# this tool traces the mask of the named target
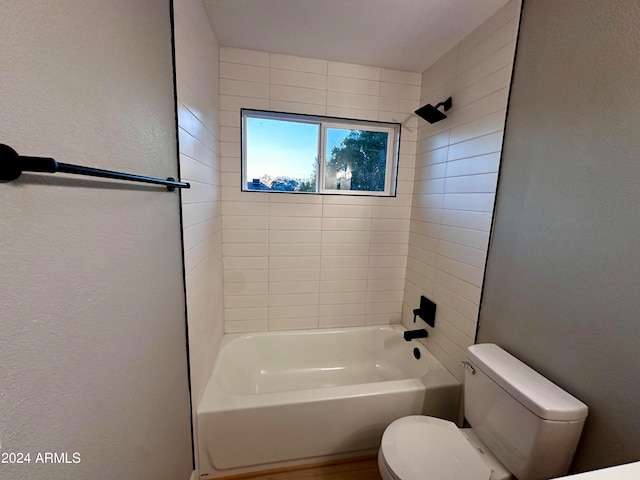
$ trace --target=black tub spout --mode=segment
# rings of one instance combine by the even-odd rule
[[[404,340],[406,341],[410,341],[417,338],[427,338],[428,336],[428,331],[424,329],[418,329],[416,330],[409,330],[404,332]]]

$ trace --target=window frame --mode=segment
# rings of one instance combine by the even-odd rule
[[[244,108],[240,109],[241,129],[241,191],[246,192],[278,193],[367,196],[395,197],[397,193],[398,169],[399,164],[401,133],[402,125],[397,122],[388,122],[304,114]],[[318,143],[316,188],[315,192],[249,189],[248,185],[250,180],[246,175],[247,169],[247,133],[247,118],[260,118],[318,125]],[[383,191],[350,190],[329,189],[325,188],[327,145],[327,136],[325,131],[330,128],[353,130],[362,130],[378,132],[388,132],[388,138],[386,160],[385,183]]]

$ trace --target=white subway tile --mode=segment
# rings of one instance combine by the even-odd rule
[[[453,145],[450,145],[448,155],[448,160],[455,160],[495,152],[499,152],[501,149],[503,133],[502,131],[476,138]]]
[[[233,309],[234,308],[260,307],[264,307],[268,306],[268,295],[242,295],[238,296],[234,295],[224,295],[224,302],[225,308]]]
[[[230,95],[244,97],[248,97],[268,99],[269,97],[269,85],[266,83],[259,83],[255,82],[226,79],[220,79],[220,93],[224,95]]]
[[[266,216],[269,212],[268,204],[260,202],[253,202],[247,201],[243,202],[223,201],[222,204],[222,214],[226,216]]]
[[[369,279],[367,282],[367,292],[377,292],[380,297],[383,298],[385,297],[378,292],[395,291],[403,291],[405,287],[405,279]]]
[[[366,291],[360,292],[328,292],[319,294],[319,302],[321,306],[328,305],[345,304],[356,305],[360,306],[366,302]]]
[[[366,314],[395,314],[399,316],[401,312],[402,306],[402,301],[391,301],[389,302],[385,302],[367,303]]]
[[[317,104],[293,102],[287,101],[271,100],[269,104],[269,109],[275,111],[289,113],[294,113],[310,115],[326,115],[328,114],[326,106],[323,104]]]
[[[342,231],[367,231],[371,229],[371,218],[328,218],[326,217],[322,219],[322,227],[323,231],[329,231],[333,230]]]
[[[365,256],[369,255],[370,249],[369,243],[357,244],[336,244],[322,243],[321,248],[321,254],[324,256]]]
[[[363,279],[353,279],[351,280],[324,280],[320,282],[320,293],[337,292],[367,292],[367,280]]]
[[[468,193],[464,194],[448,194],[444,195],[442,204],[443,208],[447,209],[489,212],[493,211],[495,197],[495,193]]]
[[[517,0],[511,0],[502,8],[485,22],[464,38],[459,44],[461,54],[465,53],[473,48],[477,45],[485,40],[502,27],[520,14],[520,6],[521,2]],[[514,37],[516,32],[514,27]]]
[[[344,315],[322,316],[319,317],[319,328],[340,328],[347,327],[364,326],[365,322],[365,317],[363,313],[359,315]]]
[[[350,107],[332,106],[330,105],[326,107],[326,115],[333,117],[350,119],[378,121],[378,110],[365,109]]]
[[[304,231],[313,230],[321,230],[322,218],[318,217],[285,217],[273,216],[273,213],[269,218],[269,227],[273,230],[300,230]]]
[[[225,270],[224,273],[224,283],[250,283],[254,282],[257,283],[268,282],[268,272],[265,270]]]
[[[257,51],[226,47],[221,47],[219,51],[220,62],[227,62],[258,66],[269,67],[269,53]]]
[[[394,312],[390,313],[376,314],[377,313],[370,314],[366,314],[365,319],[365,325],[386,325],[397,324],[401,323],[401,312]]]
[[[268,230],[223,230],[223,243],[266,243],[268,240]]]
[[[276,100],[290,102],[304,103],[309,104],[326,105],[327,99],[327,91],[294,86],[276,85],[272,84],[269,89],[269,92],[271,100]]]
[[[320,264],[322,269],[349,269],[368,268],[369,256],[322,256]]]
[[[370,231],[322,231],[322,243],[339,244],[364,244],[369,243],[370,235]]]
[[[298,266],[302,268],[292,269],[287,269],[269,270],[268,278],[270,282],[306,281],[320,280],[320,269],[318,268],[305,269],[303,264]]]
[[[274,270],[281,269],[285,270],[290,269],[316,269],[320,268],[320,256],[296,256],[294,257],[271,257],[269,260],[269,269]]]
[[[380,82],[372,80],[367,80],[363,79],[342,77],[332,76],[327,77],[327,90],[335,92],[339,92],[359,94],[379,96],[380,91]]]
[[[380,80],[381,76],[381,69],[377,67],[372,67],[363,65],[346,63],[336,62],[329,61],[328,64],[328,73],[329,75],[345,77],[358,78],[370,80]]]
[[[321,243],[271,243],[269,246],[269,255],[274,257],[289,256],[307,256],[320,255],[321,247]]]
[[[271,215],[281,217],[322,217],[322,204],[308,204],[286,203],[270,203],[269,208]]]
[[[319,293],[297,293],[295,294],[269,294],[269,307],[288,306],[303,306],[312,305],[317,306],[319,302]]]
[[[296,244],[304,243],[317,244],[321,242],[321,230],[269,230],[269,243]]]
[[[268,323],[267,319],[261,319],[259,320],[252,320],[230,321],[225,321],[225,333],[236,333],[255,332],[268,331]]]
[[[437,269],[470,284],[480,288],[482,287],[482,283],[484,271],[479,268],[441,256],[439,256],[437,262]],[[436,280],[440,281],[438,274],[436,274]]]
[[[391,232],[375,231],[371,233],[371,244],[404,244],[408,243],[409,236],[408,232],[404,231],[400,232]]]
[[[420,87],[418,86],[404,85],[392,83],[382,82],[380,84],[380,97],[388,97],[400,99],[407,99],[416,102],[420,100]],[[400,110],[396,110],[390,109],[393,111],[402,111]]]
[[[408,252],[408,243],[372,243],[370,246],[370,255],[402,255],[406,256]]]
[[[246,81],[262,83],[269,83],[269,69],[265,67],[254,66],[223,62],[220,62],[220,69],[219,74],[220,78],[226,79]]]
[[[247,307],[245,308],[225,308],[225,317],[226,321],[231,322],[241,320],[260,320],[268,318],[268,309],[265,307]]]
[[[268,293],[268,282],[254,283],[248,283],[230,282],[224,284],[224,295],[259,295]]]
[[[237,230],[247,230],[268,229],[268,218],[264,216],[230,216],[224,215],[222,218],[222,226],[224,229]]]
[[[272,53],[270,56],[270,64],[271,68],[276,69],[293,70],[303,72],[322,74],[327,74],[327,61],[323,60]]]
[[[479,249],[486,250],[488,244],[489,232],[464,228],[442,225],[440,231],[441,239]]]
[[[367,279],[368,273],[368,268],[334,268],[330,269],[325,269],[321,270],[320,275],[321,281],[346,280],[354,280]]]
[[[491,173],[498,172],[500,160],[500,152],[495,152],[490,154],[477,156],[455,161],[448,162],[446,165],[446,176],[449,177],[487,173]]]
[[[451,193],[491,193],[496,191],[497,173],[489,173],[485,174],[471,175],[448,178],[445,180],[444,191],[446,194]]]
[[[460,55],[458,59],[458,71],[462,72],[477,64],[504,45],[512,41],[516,36],[519,19],[516,17],[513,18],[485,39],[466,52]]]
[[[474,212],[458,210],[445,210],[442,212],[441,223],[446,225],[469,228],[478,230],[489,231],[491,227],[492,214],[488,212]]]
[[[478,312],[478,305],[468,300],[439,284],[434,284],[433,293],[434,298],[439,299],[439,303],[441,302],[447,305],[452,309],[475,322],[477,320]]]
[[[509,87],[512,73],[512,65],[508,64],[493,72],[474,83],[466,87],[455,93],[457,107],[468,105],[503,89]]]
[[[303,318],[291,317],[287,315],[285,318],[269,318],[269,329],[275,331],[295,330],[312,329],[318,329],[318,319],[317,315]]]
[[[401,279],[405,278],[405,267],[400,267],[398,268],[369,268],[368,279],[388,279],[390,278]]]
[[[440,241],[438,245],[438,254],[467,264],[479,268],[484,269],[486,257],[486,251],[466,246],[445,241]]]
[[[323,303],[319,305],[319,317],[340,316],[364,315],[366,307],[363,299],[363,303],[337,303],[333,304]]]
[[[269,285],[269,294],[288,294],[311,293],[319,293],[319,281],[316,280],[312,281],[296,281],[292,280],[290,281],[277,282],[271,281]]]
[[[264,110],[269,109],[269,100],[264,98],[255,98],[220,94],[220,109],[226,111],[239,112],[241,108]]]
[[[326,218],[370,218],[372,213],[372,207],[368,205],[337,205],[325,204],[322,211],[322,215]]]
[[[506,112],[504,109],[499,111],[452,129],[450,135],[450,144],[454,144],[493,133],[503,131]]]
[[[387,69],[383,68],[381,71],[381,81],[399,84],[421,86],[422,76],[420,73]]]
[[[410,209],[407,207],[403,207],[383,206],[377,205],[373,207],[372,214],[372,218],[377,219],[406,219],[410,218]]]
[[[374,231],[393,232],[404,231],[408,231],[409,227],[410,219],[392,219],[387,218],[383,219],[371,219],[371,230]]]
[[[456,82],[456,89],[461,90],[475,83],[481,79],[507,65],[512,66],[515,50],[515,39],[488,56],[480,63],[470,68],[457,77]]]
[[[404,112],[411,113],[415,111],[420,105],[418,99],[409,99],[389,97],[380,97],[378,106],[379,110],[385,111]]]
[[[323,90],[327,90],[327,79],[326,75],[288,70],[280,70],[271,68],[270,77],[271,84],[309,88]]]
[[[223,265],[226,270],[263,270],[268,268],[268,259],[266,256],[260,257],[231,257],[225,256],[223,259]]]
[[[271,306],[269,309],[270,324],[275,326],[278,322],[273,322],[274,319],[282,319],[284,320],[294,318],[316,318],[317,322],[318,310],[318,305],[292,305],[290,306]]]
[[[376,95],[369,95],[350,93],[331,91],[326,92],[326,104],[330,106],[344,107],[373,110],[377,110],[378,108],[379,97]]]
[[[406,256],[398,256],[386,255],[384,256],[371,256],[370,258],[369,267],[372,268],[386,267],[397,268],[405,268],[407,261]]]

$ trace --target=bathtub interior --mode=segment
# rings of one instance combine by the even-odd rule
[[[418,342],[404,342],[401,326],[359,327],[338,331],[283,332],[249,335],[229,335],[225,339],[197,415],[200,478],[216,478],[338,458],[376,453],[384,429],[394,420],[407,415],[424,414],[457,421],[462,385]],[[415,347],[421,352],[419,361],[412,355]]]
[[[432,364],[426,360],[419,362],[413,355],[413,350],[417,349],[420,357],[428,358],[424,347],[418,343],[408,344],[394,330],[388,328],[381,328],[285,333],[244,336],[229,342],[229,348],[222,349],[213,375],[220,387],[229,393],[241,395],[271,393],[381,382],[411,378],[426,376]]]

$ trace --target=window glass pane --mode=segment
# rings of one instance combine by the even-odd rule
[[[381,192],[385,190],[387,163],[387,148],[389,140],[389,133],[385,132],[362,130],[356,129],[326,128],[325,148],[326,155],[325,162],[325,190],[343,190]]]
[[[295,191],[304,192],[316,192],[319,136],[319,124],[315,123],[298,122],[246,116],[246,138],[245,149],[247,190]]]

